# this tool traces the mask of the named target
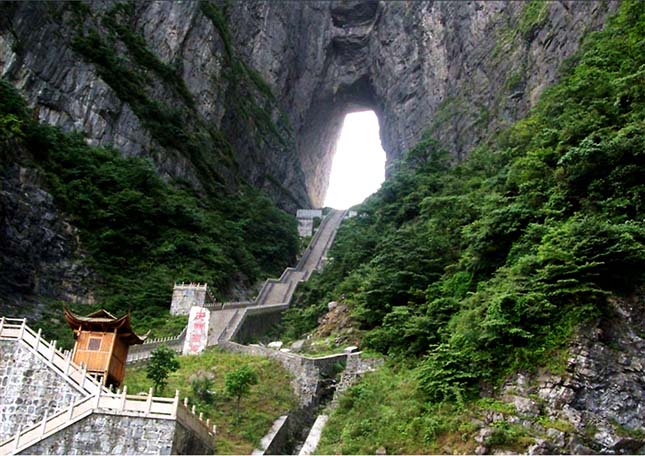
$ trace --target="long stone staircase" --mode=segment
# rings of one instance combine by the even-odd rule
[[[286,268],[278,279],[267,279],[263,285],[258,295],[254,301],[233,307],[225,304],[218,310],[214,309],[211,313],[209,325],[208,346],[213,345],[233,339],[248,315],[269,313],[282,311],[288,308],[292,297],[299,282],[308,280],[312,273],[321,267],[342,221],[346,214],[345,210],[332,210],[322,221],[316,233],[296,266]]]
[[[312,273],[321,267],[338,229],[347,212],[343,210],[332,210],[323,219],[316,233],[313,237],[296,266],[286,268],[278,279],[267,279],[263,285],[255,300],[249,301],[207,304],[203,306],[211,311],[207,343],[208,346],[216,345],[223,341],[231,340],[237,333],[247,315],[283,311],[288,307],[294,292],[299,282],[308,280]],[[141,345],[132,347],[127,359],[129,363],[147,360],[158,346],[162,344],[167,346],[177,352],[181,353],[186,334],[186,328],[177,336],[169,339],[148,341]]]
[[[15,454],[26,451],[41,441],[67,428],[94,413],[99,411],[113,415],[134,415],[145,418],[178,420],[188,429],[205,441],[213,441],[215,434],[215,428],[211,426],[210,420],[203,421],[201,414],[196,415],[194,406],[189,410],[187,400],[180,404],[178,390],[174,398],[153,397],[151,389],[147,395],[127,395],[127,386],[120,392],[114,393],[102,385],[99,381],[88,374],[84,365],[80,366],[71,361],[71,351],[64,352],[57,348],[55,341],[49,342],[41,339],[41,330],[33,331],[26,323],[26,319],[15,319],[0,317],[0,340],[18,343],[44,364],[62,380],[70,385],[80,393],[80,398],[58,412],[48,417],[46,411],[40,421],[24,428],[18,428],[14,436],[0,442],[0,455]],[[12,418],[3,414],[3,420]]]

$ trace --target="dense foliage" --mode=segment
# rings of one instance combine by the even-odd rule
[[[80,229],[82,244],[87,249],[92,268],[99,274],[98,295],[100,304],[115,312],[133,310],[135,322],[143,329],[149,329],[152,322],[165,314],[163,310],[169,307],[172,286],[175,281],[207,281],[216,295],[223,296],[231,285],[240,282],[250,284],[271,274],[276,274],[295,258],[298,242],[295,219],[277,208],[272,202],[255,190],[241,186],[234,193],[221,190],[215,195],[199,194],[177,182],[169,183],[160,178],[150,161],[140,158],[124,158],[114,149],[89,147],[84,138],[77,134],[67,134],[56,128],[40,124],[34,120],[24,101],[10,83],[2,80],[0,84],[0,140],[4,167],[16,162],[41,169],[48,189],[54,195],[56,203],[68,216],[73,225]]]
[[[645,168],[645,39],[645,2],[624,2],[605,30],[588,35],[578,55],[566,64],[559,83],[546,91],[529,116],[498,136],[491,145],[480,145],[465,162],[451,167],[446,153],[431,137],[426,137],[408,153],[397,174],[384,183],[380,191],[359,207],[359,216],[344,223],[330,256],[335,259],[300,295],[314,300],[314,306],[293,308],[286,319],[291,334],[312,329],[327,301],[344,297],[364,334],[364,346],[392,355],[415,359],[417,379],[426,399],[435,402],[465,398],[476,393],[482,383],[494,383],[511,370],[532,367],[564,346],[577,325],[592,318],[607,317],[607,295],[627,293],[643,283],[645,268],[645,182],[642,175]]]

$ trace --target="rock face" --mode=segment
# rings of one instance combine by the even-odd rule
[[[556,80],[559,64],[576,50],[584,33],[600,27],[615,4],[611,2],[387,2],[363,0],[337,2],[253,2],[137,2],[119,10],[117,23],[132,33],[118,32],[112,48],[123,61],[132,63],[138,54],[127,36],[139,36],[150,54],[172,69],[172,77],[183,82],[192,100],[190,122],[215,126],[234,146],[232,164],[219,159],[214,171],[229,183],[236,172],[255,185],[265,189],[285,208],[322,205],[337,136],[346,112],[373,108],[380,120],[382,141],[390,170],[427,127],[459,159],[490,132],[524,115],[547,85]],[[161,174],[187,180],[199,188],[209,179],[195,161],[158,138],[141,112],[101,70],[73,47],[73,37],[95,28],[104,38],[110,30],[104,18],[114,13],[116,2],[95,2],[86,8],[54,3],[28,2],[2,5],[3,20],[0,29],[0,71],[23,90],[43,121],[86,132],[91,143],[116,145],[124,154],[152,156]],[[178,106],[188,99],[176,94],[177,81],[156,77],[148,65],[146,92],[150,98]]]
[[[547,372],[529,375],[517,374],[504,385],[499,398],[513,406],[514,414],[489,413],[475,440],[479,443],[477,454],[495,453],[494,435],[497,430],[513,425],[522,427],[535,441],[525,450],[530,454],[643,454],[645,447],[644,399],[645,395],[645,338],[645,299],[642,295],[624,299],[612,299],[609,310],[611,316],[583,328],[570,346],[565,372],[557,374]]]
[[[65,221],[63,216],[57,208],[51,195],[40,188],[39,174],[34,169],[12,166],[5,171],[0,189],[0,251],[0,294],[7,298],[0,307],[2,315],[17,315],[22,297],[36,295],[74,302],[78,301],[91,302],[93,296],[85,286],[92,274],[83,264],[84,255],[80,247],[78,236],[75,228]]]
[[[90,2],[0,2],[0,74],[20,88],[41,121],[84,133],[91,144],[116,146],[124,155],[150,157],[160,175],[211,195],[236,189],[244,181],[264,190],[285,210],[323,205],[335,145],[345,113],[372,108],[378,116],[389,171],[427,129],[449,149],[456,160],[464,157],[477,142],[526,113],[546,86],[556,80],[558,66],[577,49],[585,32],[600,28],[617,4],[611,1],[497,2],[488,1],[394,2],[368,0],[333,2],[231,2],[223,0],[194,1]],[[3,174],[1,252],[6,286],[21,293],[33,292],[56,298],[90,300],[85,285],[88,271],[78,265],[79,251],[74,232],[37,181],[19,183],[14,171]]]

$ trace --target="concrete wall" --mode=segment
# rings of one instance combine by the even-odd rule
[[[293,389],[299,397],[301,407],[314,407],[321,398],[319,394],[329,380],[334,379],[339,371],[345,366],[347,354],[340,354],[317,358],[309,358],[256,345],[242,345],[232,342],[224,342],[219,344],[224,350],[258,356],[262,356],[274,359],[281,363],[294,377],[292,384]]]
[[[242,322],[238,330],[235,335],[235,342],[244,344],[255,343],[262,340],[264,336],[277,326],[281,322],[284,309],[267,312],[257,313],[251,311],[247,312],[246,317]]]
[[[203,306],[206,300],[206,285],[195,284],[193,285],[175,285],[172,298],[170,311],[171,315],[188,315],[192,306]]]
[[[151,455],[188,454],[213,454],[213,448],[207,446],[191,432],[175,420],[123,415],[116,415],[108,412],[96,411],[90,415],[55,434],[25,449],[19,454],[147,454]]]
[[[41,420],[46,412],[50,416],[62,410],[75,401],[84,396],[81,392],[74,388],[59,375],[47,366],[45,362],[31,352],[17,340],[0,340],[0,441],[14,436],[19,426],[23,428],[34,424]]]
[[[173,441],[172,454],[187,455],[201,455],[214,454],[214,450],[213,446],[205,442],[199,438],[191,431],[179,422],[176,422],[175,432]]]

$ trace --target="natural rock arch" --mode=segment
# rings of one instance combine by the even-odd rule
[[[195,124],[203,123],[220,131],[231,142],[235,157],[219,161],[217,170],[227,183],[236,173],[255,186],[265,189],[281,206],[291,211],[301,205],[319,206],[325,193],[335,144],[344,115],[356,109],[373,109],[379,118],[381,141],[387,156],[386,174],[428,127],[459,161],[479,141],[525,114],[545,87],[556,79],[559,63],[576,51],[583,34],[600,27],[617,2],[547,2],[539,21],[526,26],[525,2],[457,1],[428,1],[394,2],[371,0],[289,2],[205,0],[201,2],[136,2],[126,25],[144,41],[148,51],[174,71],[194,100]],[[0,29],[0,73],[22,89],[42,121],[84,131],[92,144],[113,144],[126,154],[152,157],[161,175],[182,179],[199,189],[204,183],[191,159],[156,141],[127,103],[102,79],[97,69],[70,48],[70,40],[60,31],[74,16],[64,4],[57,8],[36,2],[5,4]],[[296,144],[269,142],[253,131],[253,113],[238,107],[239,93],[231,90],[231,75],[226,73],[226,57],[231,49],[237,58],[260,75],[276,101],[269,114],[273,121],[285,117]],[[148,96],[171,106],[181,99],[159,77],[148,89]],[[90,3],[85,26],[103,28],[101,17],[107,12],[101,3]],[[218,21],[204,13],[204,4],[219,8]],[[114,46],[114,52],[124,52],[124,46]]]
[[[367,77],[363,77],[351,85],[342,87],[332,96],[318,102],[319,109],[308,118],[302,130],[297,143],[303,169],[312,171],[305,173],[308,195],[314,207],[321,207],[328,186],[331,166],[336,150],[337,143],[343,124],[346,115],[353,112],[370,110],[375,112],[380,121],[380,108],[376,100],[373,87]]]

